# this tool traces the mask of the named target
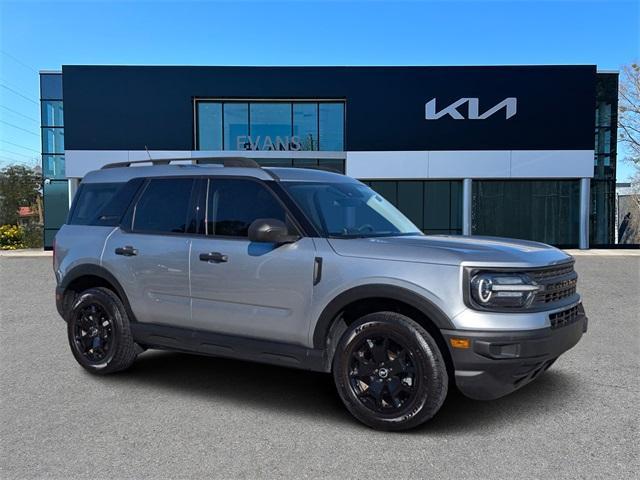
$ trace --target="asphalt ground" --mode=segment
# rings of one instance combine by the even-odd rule
[[[152,351],[142,354],[129,371],[105,377],[93,377],[78,366],[69,351],[64,324],[54,306],[54,283],[50,258],[0,258],[0,478],[14,478],[354,478],[505,479],[524,478],[639,478],[640,257],[586,257],[577,257],[581,293],[590,321],[589,333],[545,374],[516,393],[492,402],[473,401],[453,393],[434,420],[409,433],[378,433],[355,422],[343,407],[328,375],[222,359]]]

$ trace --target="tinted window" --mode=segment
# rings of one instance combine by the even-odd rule
[[[255,220],[261,218],[273,218],[286,222],[285,210],[269,190],[263,185],[255,181],[238,179],[223,180],[211,179],[210,186],[207,225],[207,231],[209,235],[240,237],[246,237],[250,224]]]
[[[104,206],[112,199],[115,194],[124,184],[122,183],[91,183],[89,184],[81,184],[76,195],[71,215],[68,223],[75,225],[88,225],[94,221]]]
[[[249,149],[248,137],[249,133],[248,124],[248,104],[224,104],[224,150],[244,150]]]
[[[222,150],[222,103],[198,103],[198,125],[199,145],[201,150]]]
[[[296,183],[283,182],[283,184],[318,230],[329,236],[345,238],[402,235],[414,235],[420,233],[417,227],[389,202],[369,188],[359,183],[316,183],[312,182]]]
[[[133,230],[139,231],[165,233],[185,233],[192,188],[193,179],[187,178],[162,178],[160,179],[152,179],[148,184],[137,204],[135,210],[133,224]]]
[[[340,103],[319,103],[319,130],[320,150],[329,151],[342,151],[344,148],[344,104]]]

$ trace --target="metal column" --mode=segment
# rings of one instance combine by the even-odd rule
[[[589,249],[589,233],[590,211],[590,178],[580,178],[580,196],[579,219],[579,249]]]
[[[462,234],[467,236],[472,234],[472,223],[471,219],[472,213],[472,179],[466,177],[463,181],[462,204]]]

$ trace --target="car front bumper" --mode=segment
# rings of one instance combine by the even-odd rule
[[[464,395],[474,399],[483,400],[495,399],[508,394],[532,381],[543,372],[563,353],[576,345],[587,329],[588,321],[582,305],[578,303],[575,315],[564,326],[524,331],[485,331],[441,330],[449,347],[455,370],[455,381],[458,388]],[[452,348],[451,339],[469,339],[469,348]]]

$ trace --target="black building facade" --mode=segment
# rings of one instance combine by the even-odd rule
[[[215,156],[248,156],[263,164],[330,169],[345,172],[371,185],[408,215],[426,233],[499,235],[537,240],[561,246],[602,246],[613,243],[616,141],[617,73],[598,73],[595,66],[451,67],[163,67],[63,66],[61,75],[41,74],[43,113],[43,170],[51,191],[45,199],[45,216],[56,220],[48,224],[45,242],[49,245],[70,198],[84,174],[107,163],[152,158]],[[62,83],[62,98],[49,98],[53,81]],[[61,110],[56,125],[49,125],[52,101]]]

